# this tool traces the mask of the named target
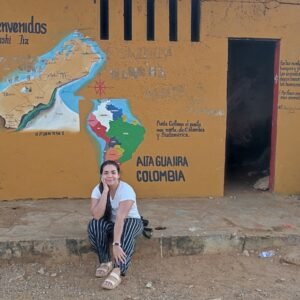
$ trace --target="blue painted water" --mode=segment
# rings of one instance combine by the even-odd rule
[[[75,93],[96,76],[96,74],[100,71],[106,60],[106,55],[100,48],[96,42],[84,37],[80,32],[75,31],[63,39],[50,51],[38,57],[33,69],[28,71],[23,71],[17,70],[8,75],[4,80],[0,82],[0,92],[4,92],[11,85],[32,80],[41,76],[48,62],[54,60],[57,54],[61,53],[65,54],[67,58],[73,50],[73,45],[64,45],[68,42],[75,39],[79,39],[90,46],[92,51],[100,58],[91,66],[87,75],[62,86],[57,91],[63,102],[74,112],[79,113],[79,100],[83,97],[76,96]]]

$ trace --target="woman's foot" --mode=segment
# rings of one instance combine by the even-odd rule
[[[114,289],[120,284],[122,280],[120,276],[120,269],[118,268],[114,268],[109,275],[105,280],[102,285],[102,288],[110,290]]]
[[[110,273],[113,268],[113,266],[112,262],[109,262],[105,263],[101,263],[99,267],[96,269],[96,273],[95,276],[97,277],[101,277],[99,278],[105,277]]]

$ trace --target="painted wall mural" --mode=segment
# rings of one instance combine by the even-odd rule
[[[101,152],[100,159],[100,163],[106,160],[114,160],[123,163],[131,159],[133,154],[144,139],[145,130],[138,119],[134,116],[132,114],[127,100],[123,99],[102,100],[98,99],[99,100],[93,100],[94,106],[88,118],[88,124],[87,128],[89,132],[95,139]]]
[[[80,131],[79,106],[79,102],[83,97],[76,96],[76,92],[94,78],[105,62],[105,55],[101,50],[96,42],[86,37],[78,31],[75,31],[60,41],[53,49],[37,58],[35,63],[32,69],[25,70],[20,71],[16,70],[0,82],[0,115],[3,119],[5,128],[19,131],[62,130],[76,132]]]
[[[228,37],[280,39],[282,49],[280,57],[280,73],[274,79],[280,84],[278,108],[275,191],[299,191],[299,140],[297,136],[300,89],[299,82],[300,66],[299,59],[297,30],[287,32],[287,28],[295,28],[299,17],[292,6],[278,7],[266,14],[254,15],[253,9],[260,11],[260,3],[246,3],[208,2],[201,7],[200,40],[191,40],[191,1],[178,1],[177,41],[170,40],[169,10],[165,0],[156,0],[154,40],[148,40],[147,21],[147,1],[139,1],[132,6],[132,40],[124,39],[124,1],[110,1],[107,14],[109,18],[106,25],[100,0],[59,0],[45,1],[40,6],[36,0],[3,1],[0,16],[0,134],[1,138],[0,159],[0,199],[89,197],[91,188],[99,175],[99,164],[105,159],[113,159],[122,164],[122,178],[134,186],[140,198],[219,196],[224,193],[224,181],[227,120],[227,105]],[[286,164],[286,157],[291,158],[292,164]],[[217,22],[206,17],[213,14]],[[244,19],[246,11],[252,18]],[[224,11],[228,12],[225,17],[220,15]]]
[[[2,164],[3,171],[0,176],[0,198],[47,197],[89,197],[90,184],[98,177],[98,167],[104,161],[110,159],[120,163],[124,172],[124,179],[134,185],[140,197],[153,196],[171,197],[190,194],[196,196],[199,185],[194,182],[202,179],[201,169],[197,167],[198,153],[207,156],[203,150],[208,130],[208,117],[195,112],[204,105],[198,93],[198,87],[202,80],[192,74],[207,74],[194,62],[186,61],[186,57],[199,50],[190,48],[190,43],[183,47],[184,51],[175,43],[142,43],[135,38],[129,42],[113,36],[120,29],[115,21],[110,26],[111,37],[107,40],[101,38],[99,1],[89,2],[79,0],[75,2],[67,0],[44,4],[42,9],[35,8],[35,0],[30,0],[26,5],[14,8],[14,4],[7,5],[9,13],[0,17],[0,44],[6,48],[0,56],[2,75],[0,79],[0,134],[9,144],[9,150],[2,152],[2,157],[8,156],[19,167],[22,180],[31,180],[24,188],[10,191],[7,183],[1,185],[5,181],[14,182],[16,176],[12,171],[9,178],[5,171],[11,167],[9,163]],[[207,191],[203,194],[221,194],[220,188],[212,193]],[[111,20],[115,20],[124,16],[118,12]],[[198,98],[191,109],[191,100]],[[47,167],[41,176],[41,166]],[[57,22],[52,21],[55,12]],[[194,111],[193,117],[188,110]],[[187,188],[182,189],[183,182]]]
[[[3,119],[5,128],[14,131],[36,131],[35,136],[64,135],[64,131],[75,132],[80,132],[80,125],[79,102],[82,98],[75,93],[95,78],[106,61],[106,56],[96,42],[77,31],[74,31],[58,43],[53,49],[37,58],[33,68],[25,71],[15,71],[5,78],[0,84],[0,115]],[[100,152],[99,159],[99,164],[108,159],[123,163],[131,159],[133,154],[144,138],[145,130],[138,119],[131,112],[128,101],[124,99],[92,99],[94,106],[88,117],[86,128],[95,140]],[[96,81],[95,92],[101,96],[105,87],[103,81]]]

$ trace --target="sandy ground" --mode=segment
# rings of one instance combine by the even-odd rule
[[[93,277],[96,266],[96,259],[93,254],[84,258],[60,263],[52,263],[48,261],[1,263],[0,282],[0,299],[120,299],[124,300],[134,299],[138,300],[151,299],[196,299],[211,300],[252,299],[293,300],[300,299],[300,266],[282,262],[280,252],[277,248],[275,257],[269,258],[258,258],[258,253],[252,252],[247,255],[239,253],[227,255],[223,254],[187,256],[180,256],[164,258],[135,258],[128,274],[119,287],[113,291],[103,291],[100,286],[103,280]]]

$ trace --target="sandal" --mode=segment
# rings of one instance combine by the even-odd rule
[[[119,268],[114,268],[110,274],[105,280],[102,285],[102,288],[110,290],[115,289],[121,282],[122,281],[120,276],[120,272]]]
[[[99,267],[96,269],[96,273],[95,276],[101,278],[106,276],[110,273],[113,268],[113,266],[112,262],[109,262],[105,263],[101,263]]]

